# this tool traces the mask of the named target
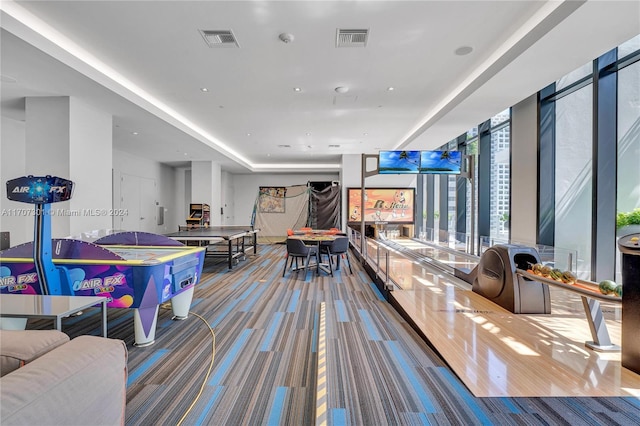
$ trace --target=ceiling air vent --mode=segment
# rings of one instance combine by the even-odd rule
[[[337,29],[336,47],[365,47],[368,39],[369,29]]]
[[[228,47],[235,48],[239,46],[235,37],[231,30],[199,30],[209,48]]]
[[[291,148],[291,145],[285,144],[279,144],[281,145],[276,145],[280,148]]]

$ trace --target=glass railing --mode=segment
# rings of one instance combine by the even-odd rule
[[[351,228],[349,230],[349,236],[352,246],[375,273],[378,278],[388,286],[395,286],[400,288],[399,283],[395,281],[403,281],[398,279],[393,279],[393,273],[395,266],[403,257],[398,253],[396,253],[380,242],[392,237],[396,238],[400,235],[395,235],[396,230],[379,231],[378,236],[381,240],[379,241],[373,238],[365,237],[364,246],[364,252],[362,249],[361,233]]]
[[[406,277],[402,270],[406,269],[405,262],[417,260],[406,256],[401,249],[395,251],[393,240],[400,237],[400,233],[394,229],[378,231],[378,239],[366,237],[364,254],[361,249],[361,233],[350,228],[349,237],[353,247],[355,248],[383,282],[395,285],[402,289],[402,284]],[[519,241],[510,241],[492,237],[484,236],[479,238],[479,246],[481,254],[490,247],[497,244],[519,244],[536,249],[542,263],[564,271],[573,271],[580,279],[589,279],[590,273],[590,266],[581,262],[576,250],[567,249]],[[420,231],[416,242],[446,250],[446,252],[440,250],[440,254],[448,252],[460,259],[478,259],[477,257],[469,253],[467,249],[470,245],[470,238],[468,234],[462,233],[451,233],[439,231],[435,240],[431,237],[435,234],[431,228]],[[446,270],[448,261],[445,261],[444,266],[437,264],[443,260],[433,258],[426,264]],[[424,259],[419,262],[424,264]]]
[[[378,239],[366,237],[364,244],[364,253],[362,249],[361,233],[351,228],[349,234],[350,241],[353,247],[375,273],[377,277],[390,289],[410,289],[413,285],[414,270],[416,263],[426,268],[437,268],[434,270],[445,271],[453,275],[453,268],[446,263],[434,258],[426,258],[417,252],[412,257],[413,249],[408,250],[393,240],[399,237],[394,230],[378,231]],[[417,245],[426,245],[430,243],[417,240]],[[458,252],[455,256],[469,256],[465,253]],[[442,248],[447,250],[454,251],[447,248]]]

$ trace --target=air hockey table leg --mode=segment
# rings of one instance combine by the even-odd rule
[[[148,307],[134,309],[134,329],[135,339],[134,346],[139,347],[144,347],[153,344],[155,340],[155,335],[158,312],[159,305]]]
[[[171,303],[173,315],[172,320],[183,320],[188,318],[189,311],[193,297],[195,285],[191,287],[178,294],[171,299]]]

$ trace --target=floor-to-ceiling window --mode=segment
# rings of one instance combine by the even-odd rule
[[[572,265],[580,277],[595,280],[615,278],[620,279],[619,268],[612,267],[619,259],[615,253],[615,213],[632,211],[640,206],[640,81],[640,35],[628,42],[577,69],[540,92],[541,98],[539,192],[539,239],[542,243],[574,251],[577,256]]]
[[[490,118],[482,125],[484,131],[481,139],[478,127],[474,127],[459,137],[441,146],[438,150],[460,150],[472,158],[473,170],[473,178],[466,181],[467,185],[458,192],[459,181],[466,178],[459,176],[435,176],[435,187],[441,189],[432,195],[425,194],[434,200],[434,205],[441,206],[435,218],[443,229],[445,219],[450,240],[454,238],[458,243],[467,242],[469,251],[476,252],[470,244],[475,238],[471,237],[472,229],[476,237],[480,236],[483,244],[494,242],[508,242],[510,237],[510,124],[511,112],[509,108]],[[483,203],[479,202],[480,187],[479,182],[481,178],[479,172],[481,167],[483,171]],[[442,210],[442,199],[447,196],[446,215]],[[479,216],[482,216],[482,227],[479,226]],[[458,209],[458,203],[463,203],[463,207]],[[472,198],[472,190],[476,191]],[[480,149],[480,144],[486,148]]]
[[[565,250],[573,250],[577,252],[577,273],[584,278],[589,277],[591,261],[592,191],[592,110],[593,98],[592,84],[589,83],[556,100],[556,115],[555,130],[556,134],[555,157],[555,247]],[[591,62],[576,72],[561,79],[555,86],[560,89],[566,87],[581,79],[585,75],[591,74]]]
[[[468,184],[466,188],[466,229],[468,234],[470,234],[472,229],[477,230],[477,212],[478,186],[477,188],[478,171],[477,167],[478,161],[478,128],[475,127],[466,132],[466,141],[464,150],[467,155],[472,157],[473,171],[473,179],[474,185]],[[471,247],[468,251],[473,252],[475,251]],[[474,220],[473,227],[471,225],[472,218]],[[472,205],[472,200],[475,200],[475,205]],[[471,236],[472,240],[475,239],[475,236]],[[475,191],[472,198],[472,190]],[[467,182],[471,183],[471,179]]]
[[[490,235],[492,239],[509,242],[510,205],[510,109],[507,109],[491,118],[491,178]]]
[[[617,148],[618,152],[617,185],[617,212],[625,214],[640,208],[640,62],[635,62],[623,68],[618,71],[617,98]],[[618,47],[618,58],[622,59],[640,51],[640,35]],[[621,281],[619,265],[616,269],[616,280]],[[618,266],[620,263],[620,256],[617,252],[616,257]]]

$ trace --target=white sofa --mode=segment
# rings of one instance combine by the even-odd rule
[[[1,373],[0,384],[0,422],[3,426],[12,425],[123,425],[125,417],[127,372],[127,349],[123,341],[94,336],[80,336],[70,340],[66,334],[53,330],[28,330],[14,331],[0,330]]]

